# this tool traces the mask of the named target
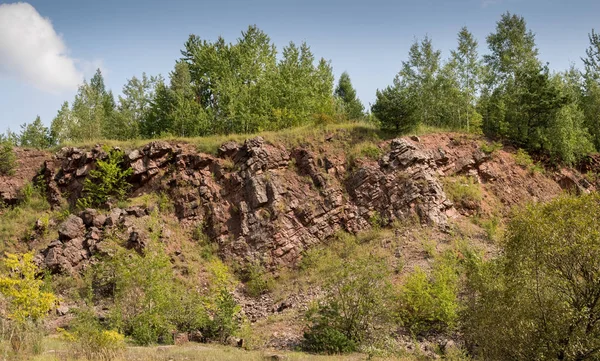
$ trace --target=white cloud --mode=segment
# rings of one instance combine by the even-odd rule
[[[14,3],[12,4],[0,4],[0,74],[11,76],[26,82],[43,91],[55,93],[77,89],[78,85],[83,81],[83,74],[74,64],[78,61],[68,56],[68,50],[61,36],[56,33],[50,20],[41,16],[34,7],[27,3]]]

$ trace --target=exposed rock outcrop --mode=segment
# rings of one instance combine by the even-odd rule
[[[77,215],[70,214],[58,227],[58,239],[51,242],[37,257],[37,263],[54,273],[72,273],[82,271],[88,264],[93,255],[111,254],[111,250],[104,233],[108,231],[115,235],[116,231],[129,236],[126,246],[142,253],[146,245],[147,240],[143,232],[137,229],[131,219],[147,216],[147,212],[140,207],[132,207],[125,210],[115,208],[105,213],[92,209],[85,209]],[[122,229],[115,229],[116,226],[123,226]]]
[[[443,134],[397,139],[379,144],[384,153],[376,160],[365,158],[348,161],[343,151],[334,147],[298,146],[290,149],[270,144],[259,136],[242,143],[226,142],[217,150],[217,156],[200,153],[191,144],[176,144],[160,141],[150,143],[142,148],[127,151],[122,167],[131,167],[132,196],[157,191],[167,194],[174,204],[174,210],[183,228],[200,226],[210,239],[218,245],[222,257],[240,262],[258,261],[269,267],[294,264],[300,260],[304,250],[327,239],[340,230],[356,233],[372,226],[409,218],[445,229],[449,218],[458,214],[444,192],[440,179],[444,176],[467,175],[476,178],[493,198],[476,211],[494,213],[497,201],[506,206],[529,200],[547,200],[561,192],[561,182],[529,172],[515,165],[511,155],[503,151],[493,157],[481,151],[477,143],[466,136]],[[148,211],[139,207],[126,210],[115,209],[105,212],[86,210],[60,227],[60,244],[55,243],[46,251],[47,265],[63,264],[61,257],[74,267],[91,253],[97,242],[82,234],[82,230],[96,234],[106,227],[122,225],[127,217],[144,217]],[[84,179],[96,165],[96,161],[107,156],[106,151],[97,146],[90,150],[64,148],[50,161],[46,161],[41,173],[45,179],[51,202],[59,202],[63,196],[73,205],[79,196]],[[145,246],[144,235],[127,224],[126,246],[143,254]],[[571,179],[579,188],[582,179]],[[327,141],[335,141],[333,134]]]
[[[37,175],[43,162],[51,157],[51,154],[48,152],[30,149],[26,149],[16,148],[15,151],[17,162],[16,168],[13,175],[0,175],[0,205],[13,205],[17,204],[21,197],[20,191],[26,183],[33,182],[36,175]]]
[[[258,260],[270,266],[296,264],[305,248],[323,241],[341,229],[354,233],[370,227],[373,219],[386,224],[400,218],[416,215],[424,222],[444,226],[447,220],[446,211],[453,205],[447,200],[436,174],[438,158],[419,148],[412,140],[398,139],[391,142],[390,150],[377,162],[358,162],[349,169],[342,154],[323,154],[313,149],[299,147],[291,150],[269,144],[259,136],[240,144],[228,141],[219,148],[219,157],[196,152],[190,145],[174,145],[164,142],[153,142],[142,148],[127,152],[123,166],[134,169],[130,179],[135,194],[159,190],[169,194],[174,203],[176,213],[183,225],[204,224],[209,237],[218,244],[223,257],[241,260]],[[63,194],[72,205],[81,193],[83,181],[98,159],[105,159],[108,153],[98,146],[89,151],[73,148],[64,148],[49,162],[45,162],[42,172],[49,189],[55,189],[49,200],[56,203]],[[68,242],[62,248],[85,247],[81,234],[83,226],[99,228],[118,224],[125,215],[143,216],[145,211],[138,208],[126,211],[114,209],[104,215],[88,209],[61,226],[60,239]],[[134,232],[128,240],[128,246],[141,252],[145,246]],[[49,254],[55,264],[59,258],[55,249]],[[74,265],[79,257],[68,251]]]

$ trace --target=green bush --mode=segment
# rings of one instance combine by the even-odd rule
[[[119,248],[113,257],[95,265],[91,272],[89,283],[92,294],[87,297],[99,299],[110,297],[115,301],[108,318],[111,325],[141,345],[172,342],[171,332],[175,330],[186,331],[198,330],[205,326],[207,319],[203,299],[199,293],[184,286],[175,278],[169,258],[160,244],[152,242],[145,248],[143,257],[135,252]]]
[[[113,149],[108,151],[108,156],[106,160],[97,160],[97,169],[90,171],[89,177],[86,178],[83,185],[82,196],[76,203],[80,208],[97,207],[105,206],[108,201],[113,197],[118,200],[122,200],[131,186],[126,179],[134,172],[131,168],[123,169],[121,165],[123,161],[124,154],[122,150]]]
[[[138,344],[143,345],[158,343],[172,343],[172,331],[187,332],[200,331],[207,340],[213,340],[225,343],[239,328],[239,316],[240,308],[230,292],[233,283],[228,268],[217,259],[211,259],[207,266],[210,288],[205,292],[199,292],[200,285],[186,284],[175,276],[170,260],[162,246],[154,238],[146,247],[143,255],[120,248],[113,257],[94,266],[89,281],[92,294],[87,298],[96,297],[96,302],[102,298],[113,298],[114,304],[108,316],[110,325],[132,339]]]
[[[13,352],[17,355],[36,354],[42,352],[43,326],[42,321],[55,306],[57,299],[54,294],[45,290],[43,281],[37,277],[39,270],[34,261],[34,253],[30,252],[22,255],[11,254],[7,253],[0,263],[0,309],[2,313],[0,319],[0,335],[9,342],[11,350],[3,350],[5,354]],[[0,351],[4,346],[0,341]]]
[[[205,335],[209,338],[224,343],[240,329],[240,323],[238,319],[241,308],[234,299],[232,293],[225,288],[221,288],[215,298],[210,308],[211,316],[206,326],[203,330]]]
[[[16,156],[13,149],[13,145],[7,141],[3,141],[5,142],[0,142],[0,175],[9,175],[7,176],[13,175],[17,164],[16,160]]]
[[[514,157],[515,161],[516,164],[526,169],[531,168],[534,164],[534,163],[531,157],[526,151],[522,149],[518,149]]]
[[[515,155],[515,163],[523,168],[528,170],[532,173],[542,173],[544,170],[544,168],[538,164],[536,164],[528,153],[524,149],[519,149]]]
[[[493,155],[496,151],[503,149],[503,144],[500,142],[493,142],[489,143],[484,141],[480,145],[480,149],[485,153],[489,155]]]
[[[327,293],[324,299],[317,306],[312,308],[307,312],[306,317],[308,328],[304,335],[303,349],[314,352],[336,353],[354,351],[358,345],[368,342],[384,331],[385,327],[391,319],[390,305],[391,301],[391,295],[390,272],[385,262],[373,256],[366,256],[361,258],[343,260],[330,265],[331,269],[325,288]]]
[[[429,332],[438,332],[453,328],[458,318],[459,305],[458,296],[458,275],[456,261],[451,254],[446,254],[435,260],[430,276],[418,267],[410,274],[401,288],[399,314],[400,320],[412,333],[417,335]]]
[[[591,194],[578,197],[563,197],[546,204],[535,204],[517,212],[508,225],[506,243],[501,258],[487,262],[473,262],[468,272],[470,289],[467,315],[464,330],[469,344],[478,346],[474,349],[482,359],[503,360],[599,360],[600,354],[600,270],[598,263],[600,256],[600,195]]]
[[[87,360],[93,360],[108,361],[113,360],[122,355],[125,348],[125,339],[123,335],[116,331],[112,330],[105,330],[91,310],[84,309],[77,312],[75,320],[71,322],[69,331],[61,330],[63,338],[72,343],[74,352],[79,356],[83,356]]]
[[[338,354],[354,352],[358,349],[356,342],[348,338],[348,336],[342,332],[326,324],[317,323],[309,331],[304,334],[303,349],[308,352],[331,354]],[[326,313],[325,309],[319,312]],[[335,315],[338,312],[333,311]]]
[[[176,310],[176,303],[173,275],[169,259],[162,249],[154,245],[154,249],[147,249],[143,257],[134,252],[122,250],[109,262],[107,273],[111,278],[105,281],[113,284],[115,305],[110,315],[111,322],[120,330],[134,339],[138,344],[145,345],[160,342],[166,343],[170,342],[170,333],[174,325],[170,316],[172,311]]]
[[[274,280],[271,274],[266,271],[259,263],[250,263],[243,272],[242,277],[242,281],[246,282],[246,292],[252,297],[257,297],[272,290],[274,288],[275,284]]]
[[[446,193],[453,202],[465,208],[473,209],[474,208],[479,208],[479,205],[482,199],[482,194],[480,186],[472,177],[458,176],[459,177],[446,178],[444,182],[444,188]]]

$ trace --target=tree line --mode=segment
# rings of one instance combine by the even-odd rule
[[[99,68],[91,79],[80,86],[72,103],[64,102],[48,129],[38,116],[31,124],[22,124],[20,133],[7,132],[2,138],[20,146],[43,148],[63,143],[100,139],[112,139],[121,140],[167,136],[188,137],[235,133],[252,133],[300,126],[314,122],[330,122],[343,119],[356,119],[364,116],[364,107],[357,97],[348,73],[342,74],[336,87],[331,63],[322,58],[317,60],[306,42],[299,45],[291,42],[283,48],[280,60],[276,48],[268,36],[255,26],[250,26],[235,43],[227,43],[221,36],[214,42],[204,40],[196,35],[190,35],[167,81],[161,76],[142,76],[129,78],[117,100],[106,87],[103,76]]]
[[[291,42],[283,48],[279,61],[277,49],[268,36],[255,26],[250,26],[235,43],[228,43],[220,36],[215,43],[190,34],[167,81],[161,76],[134,77],[128,80],[116,102],[111,91],[106,89],[99,69],[89,82],[84,82],[71,104],[65,101],[48,130],[38,117],[33,123],[23,125],[20,134],[10,133],[2,137],[22,146],[45,147],[58,144],[96,139],[119,139],[154,138],[167,135],[185,137],[235,133],[250,133],[352,119],[367,119],[377,122],[384,129],[405,133],[420,125],[472,132],[482,132],[488,136],[506,141],[558,163],[573,164],[585,154],[600,149],[600,36],[592,29],[583,61],[583,71],[572,66],[568,70],[551,73],[548,66],[540,60],[534,33],[529,29],[523,17],[507,12],[498,21],[494,32],[487,36],[488,52],[481,57],[478,42],[466,27],[459,30],[457,46],[446,60],[442,60],[441,51],[434,48],[431,37],[415,40],[391,85],[376,92],[376,101],[367,112],[357,96],[348,74],[343,72],[335,88],[331,63],[323,59],[317,61],[306,42],[298,45]]]
[[[421,125],[477,132],[481,131],[488,136],[508,141],[517,146],[555,161],[569,164],[575,162],[584,155],[600,148],[600,37],[593,29],[589,36],[589,45],[583,58],[584,70],[579,70],[572,66],[566,71],[551,73],[547,65],[540,60],[534,33],[529,29],[523,17],[506,12],[497,23],[495,31],[486,37],[489,53],[479,56],[478,43],[465,26],[458,32],[458,45],[445,62],[441,62],[441,51],[435,50],[429,37],[414,42],[410,49],[407,60],[402,62],[402,67],[390,86],[377,92],[372,111],[384,128],[407,131]]]

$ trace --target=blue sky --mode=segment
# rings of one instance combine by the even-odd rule
[[[203,1],[181,0],[117,0],[93,1],[71,0],[44,0],[27,2],[33,7],[19,6],[0,0],[0,133],[7,129],[18,130],[21,123],[33,121],[37,114],[48,126],[64,101],[73,99],[77,85],[84,76],[89,79],[97,66],[103,69],[107,86],[117,95],[127,79],[145,72],[150,75],[162,74],[166,76],[179,56],[179,51],[191,32],[211,41],[220,35],[233,42],[248,25],[255,24],[269,35],[280,49],[290,41],[306,41],[316,56],[331,60],[336,76],[347,70],[362,101],[367,105],[374,100],[375,90],[390,84],[414,39],[429,35],[435,47],[441,49],[445,58],[456,45],[456,34],[461,26],[467,26],[480,42],[480,53],[486,53],[485,37],[494,30],[496,22],[506,10],[524,16],[530,29],[534,30],[542,61],[549,62],[552,70],[563,70],[572,62],[578,66],[588,44],[587,35],[592,28],[600,30],[600,0],[421,0],[405,1],[303,0],[221,0]],[[39,53],[45,46],[64,55],[51,58]],[[22,9],[26,13],[24,19],[16,20]],[[38,42],[41,32],[50,34]],[[51,23],[35,17],[36,12]]]

